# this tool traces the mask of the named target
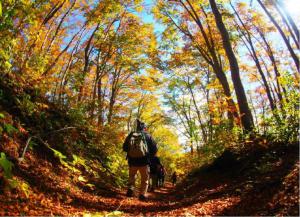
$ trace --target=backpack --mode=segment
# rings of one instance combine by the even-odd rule
[[[148,150],[148,146],[145,140],[144,136],[142,132],[134,132],[131,136],[129,144],[128,155],[129,157],[134,158],[141,158],[147,156],[149,151]]]

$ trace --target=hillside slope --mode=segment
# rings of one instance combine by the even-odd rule
[[[291,145],[271,143],[268,147],[261,147],[255,146],[255,149],[250,150],[246,153],[236,155],[229,151],[225,151],[222,156],[212,164],[202,168],[190,176],[178,187],[176,193],[179,198],[182,196],[181,203],[193,210],[192,214],[197,215],[224,215],[228,216],[237,215],[262,215],[266,216],[275,215],[286,215],[299,216],[299,148],[298,144]]]

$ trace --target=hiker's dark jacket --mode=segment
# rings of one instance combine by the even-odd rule
[[[154,156],[150,158],[150,172],[151,174],[155,174],[158,175],[159,169],[161,165],[160,159],[156,156]]]
[[[144,134],[146,141],[148,147],[149,153],[147,156],[140,158],[132,158],[128,156],[127,155],[129,167],[130,166],[145,166],[150,164],[150,157],[154,156],[156,154],[157,150],[157,144],[151,136],[151,135],[146,132],[143,131],[142,133]],[[130,133],[126,138],[124,143],[123,146],[123,150],[126,152],[128,152],[130,141],[130,139],[133,133]]]
[[[165,170],[163,166],[161,166],[158,172],[158,177],[161,178],[165,177]]]

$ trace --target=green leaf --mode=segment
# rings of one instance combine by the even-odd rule
[[[8,180],[10,188],[14,189],[18,187],[19,183],[17,180],[13,179],[10,179]]]
[[[29,144],[29,148],[32,149],[37,146],[39,145],[35,142],[31,140]]]
[[[11,135],[16,132],[18,132],[18,129],[17,129],[10,124],[5,124],[4,126],[4,130],[10,135]]]
[[[0,0],[0,17],[2,17],[2,4]]]
[[[4,170],[4,174],[5,178],[9,179],[12,178],[12,174],[11,172],[13,165],[14,164],[10,162],[6,157],[5,153],[1,152],[0,159],[0,165],[3,169]]]
[[[0,113],[0,118],[4,118],[5,117],[3,113]]]

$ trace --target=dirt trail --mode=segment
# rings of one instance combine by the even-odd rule
[[[118,215],[123,216],[188,216],[193,215],[197,216],[204,215],[236,215],[242,213],[248,213],[248,215],[260,215],[264,214],[263,212],[272,208],[268,203],[262,203],[260,196],[265,200],[276,194],[272,191],[279,192],[281,184],[272,187],[269,183],[263,184],[261,179],[255,183],[252,183],[247,180],[217,177],[217,175],[212,175],[209,179],[204,177],[199,178],[188,190],[179,185],[177,190],[168,181],[163,188],[157,189],[154,193],[148,192],[148,201],[140,201],[137,197],[129,198],[125,195],[125,189],[119,192],[103,194],[103,192],[91,191],[85,192],[78,189],[72,189],[68,192],[63,192],[64,186],[60,188],[48,180],[41,185],[41,183],[34,188],[28,199],[20,194],[0,195],[0,216],[35,215],[62,215],[66,216],[75,215],[87,215],[92,216],[112,213],[117,211]],[[298,181],[299,161],[285,181],[293,188],[297,185]],[[280,212],[280,206],[276,205],[273,209],[275,214],[278,212],[284,214],[285,211]],[[299,194],[299,188],[298,191],[290,194],[289,199]],[[295,200],[283,201],[291,203],[290,207],[296,205]],[[254,187],[247,189],[251,183]],[[253,199],[253,193],[257,200]],[[291,192],[296,191],[291,188]],[[278,199],[283,199],[284,195]],[[286,204],[282,207],[287,208]],[[295,215],[297,211],[296,206],[295,210]],[[289,210],[285,212],[291,213]]]
[[[126,198],[124,193],[120,202],[120,205],[117,210],[122,211],[124,215],[133,216],[170,216],[209,215],[215,215],[221,212],[228,207],[235,205],[240,202],[240,197],[232,195],[226,194],[228,190],[228,185],[224,182],[216,182],[205,187],[206,183],[201,186],[193,186],[193,196],[180,193],[179,189],[176,190],[171,183],[167,183],[164,187],[159,189],[154,193],[149,193],[147,202],[140,201],[136,198]]]
[[[10,192],[0,192],[0,216],[50,216],[57,215],[61,216],[88,215],[92,217],[94,213],[98,216],[115,212],[122,216],[186,216],[190,215],[199,216],[207,215],[218,216],[252,215],[256,216],[265,215],[299,215],[299,157],[297,151],[292,147],[281,151],[277,150],[278,157],[273,160],[269,167],[258,170],[254,167],[249,167],[242,173],[236,173],[234,177],[230,169],[226,172],[217,170],[188,177],[186,181],[174,187],[167,181],[164,187],[157,189],[155,193],[148,192],[148,201],[140,201],[137,197],[127,198],[125,194],[127,189],[120,190],[107,188],[101,184],[95,184],[94,188],[87,187],[85,183],[78,182],[78,177],[61,166],[58,166],[36,156],[28,155],[28,163],[20,164],[15,172],[19,179],[26,181],[29,187],[28,196],[21,191],[14,190]]]
[[[174,205],[176,202],[176,197],[172,194],[174,190],[174,186],[170,183],[166,182],[164,186],[155,190],[155,192],[148,192],[147,195],[148,197],[146,201],[141,201],[136,197],[129,198],[125,196],[125,192],[122,193],[122,198],[120,202],[120,205],[118,209],[119,210],[129,214],[130,215],[152,215],[157,212],[159,211],[166,210],[170,205]]]

